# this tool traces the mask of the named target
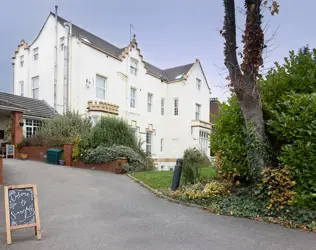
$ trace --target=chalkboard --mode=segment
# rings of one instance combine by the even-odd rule
[[[35,184],[29,184],[25,185],[8,186],[4,187],[5,208],[6,218],[7,244],[12,244],[11,235],[11,230],[25,228],[34,227],[38,239],[41,239],[40,223],[39,216],[39,212],[37,194],[37,189]]]
[[[33,188],[25,188],[21,189],[14,189],[8,190],[9,203],[10,217],[10,226],[16,226],[21,225],[34,224],[36,223],[36,219],[34,201],[34,195]]]
[[[14,158],[15,154],[15,149],[14,145],[7,144],[6,147],[6,157],[11,156],[13,156]]]

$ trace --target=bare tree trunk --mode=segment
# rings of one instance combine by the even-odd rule
[[[250,160],[253,172],[258,172],[257,170],[263,169],[265,165],[265,125],[260,100],[260,94],[257,85],[257,81],[259,68],[262,64],[262,52],[264,44],[264,37],[261,25],[261,20],[262,16],[260,12],[261,0],[245,0],[246,14],[246,26],[243,38],[244,45],[243,58],[243,62],[239,67],[236,51],[236,35],[235,0],[223,0],[224,3],[225,13],[224,25],[222,33],[225,39],[225,46],[224,50],[225,64],[229,71],[229,77],[231,82],[231,86],[238,99],[247,128],[248,133],[253,132],[256,139],[261,146],[259,147],[249,147],[248,156]]]

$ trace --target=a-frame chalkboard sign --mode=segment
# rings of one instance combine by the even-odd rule
[[[29,184],[25,185],[6,186],[4,187],[5,209],[6,224],[7,240],[7,244],[12,244],[11,234],[11,230],[33,227],[35,228],[35,236],[36,234],[39,241],[41,238],[40,221],[39,216],[39,211],[37,195],[37,189],[35,184]]]

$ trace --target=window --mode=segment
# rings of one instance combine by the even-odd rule
[[[148,92],[147,103],[147,112],[152,112],[152,99],[153,95],[149,93]]]
[[[131,87],[130,90],[130,107],[135,108],[136,106],[136,89]]]
[[[27,119],[25,121],[25,127],[24,125],[25,131],[25,135],[28,139],[28,137],[32,137],[35,133],[37,129],[37,128],[41,126],[41,121],[37,120],[33,120]]]
[[[20,81],[20,95],[23,96],[24,96],[24,82],[22,81]]]
[[[63,51],[64,49],[64,39],[66,38],[62,37],[60,39],[60,50]]]
[[[132,58],[131,58],[130,73],[133,75],[137,76],[138,66],[138,61],[136,59]]]
[[[92,126],[95,126],[97,123],[99,119],[99,116],[95,115],[93,115],[92,117],[91,115],[91,120]]]
[[[175,100],[174,98],[174,115],[177,116],[178,116],[179,112],[179,102],[177,97]]]
[[[39,99],[39,77],[37,76],[38,77],[33,77],[32,80],[32,97],[35,99]]]
[[[97,75],[96,78],[96,98],[100,99],[105,100],[106,84],[106,78],[102,77]]]
[[[38,47],[37,47],[33,49],[33,60],[36,61],[37,61],[39,56],[39,51],[38,53],[39,49]]]
[[[199,138],[200,150],[206,154],[208,155],[207,152],[208,152],[208,148],[209,134],[208,132],[204,130],[200,130],[199,133]]]
[[[196,120],[200,120],[201,106],[200,104],[196,104],[195,119]]]
[[[134,133],[136,140],[138,138],[137,129],[136,127],[133,127],[131,128],[133,133]]]
[[[4,130],[0,130],[0,140],[4,140],[5,138],[5,134]]]
[[[165,99],[163,98],[161,98],[161,114],[163,117],[164,113],[164,107]]]
[[[201,87],[201,80],[197,78],[196,79],[196,85],[198,90],[200,91]]]
[[[163,150],[163,146],[164,140],[165,139],[161,138],[160,145],[160,150],[162,153]]]
[[[148,131],[146,133],[146,152],[147,152],[151,153],[152,151],[152,132]]]
[[[20,56],[20,67],[22,68],[24,64],[24,55]]]

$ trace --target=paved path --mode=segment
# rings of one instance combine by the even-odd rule
[[[155,196],[125,176],[121,176],[95,171],[63,167],[28,161],[4,160],[4,179],[8,185],[34,183],[38,185],[40,214],[42,233],[42,240],[38,241],[34,238],[32,229],[26,229],[13,231],[12,236],[13,243],[10,247],[6,245],[5,236],[3,194],[2,187],[0,194],[0,249],[21,249],[66,250],[129,249],[145,250],[156,249],[184,250],[188,249],[227,250],[251,249],[262,250],[311,250],[316,249],[316,234],[306,233],[260,222],[216,215],[196,209],[168,202]]]

